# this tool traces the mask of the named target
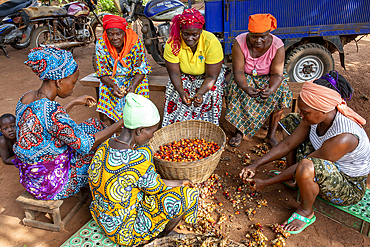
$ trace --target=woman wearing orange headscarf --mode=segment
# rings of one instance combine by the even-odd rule
[[[96,61],[97,67],[96,76],[101,79],[99,99],[97,106],[97,111],[102,113],[109,117],[111,123],[116,122],[122,118],[123,108],[125,104],[125,95],[130,92],[142,95],[149,99],[149,91],[147,74],[151,73],[151,68],[147,61],[143,44],[137,34],[131,29],[127,29],[127,23],[125,19],[121,17],[113,15],[105,15],[103,18],[103,24],[104,32],[102,37],[96,42]]]
[[[284,130],[285,139],[264,156],[242,171],[240,175],[245,182],[250,182],[255,190],[261,190],[266,186],[285,181],[293,186],[299,186],[301,204],[288,220],[283,223],[284,228],[293,234],[299,233],[316,220],[312,206],[317,196],[337,205],[344,206],[356,204],[364,197],[366,190],[366,182],[370,169],[370,145],[368,136],[362,127],[367,122],[347,105],[345,101],[350,99],[353,91],[349,83],[335,71],[331,71],[328,75],[314,81],[304,83],[298,101],[298,106],[301,114],[290,114],[279,122]],[[282,172],[272,170],[269,173],[272,178],[265,180],[253,178],[259,166],[281,158],[285,155],[287,159],[287,169]]]
[[[236,135],[230,139],[229,144],[232,146],[239,146],[243,140],[243,136],[250,138],[255,134],[270,116],[270,122],[268,131],[265,141],[274,146],[278,145],[275,137],[275,133],[282,114],[282,109],[289,107],[292,99],[292,94],[288,87],[289,76],[284,70],[285,51],[283,42],[277,37],[269,33],[277,28],[277,24],[276,19],[270,14],[256,14],[249,17],[248,32],[238,35],[233,45],[232,58],[233,74],[229,83],[226,89],[226,97],[227,105],[226,120],[236,127]]]

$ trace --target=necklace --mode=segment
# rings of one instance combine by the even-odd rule
[[[254,69],[252,70],[252,74],[253,76],[257,76],[256,63],[256,58],[253,57],[254,52],[253,51],[253,44],[252,46],[252,50],[251,48],[252,52],[252,56],[254,64]],[[266,43],[265,42],[262,50],[261,53],[257,58],[259,58],[262,54],[264,50],[265,46]]]
[[[122,144],[124,144],[131,148],[132,149],[134,148],[128,143],[118,139],[119,138],[114,138],[114,140]]]

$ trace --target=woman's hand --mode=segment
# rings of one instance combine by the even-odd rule
[[[92,106],[96,104],[96,100],[91,96],[87,95],[83,95],[73,100],[76,106],[77,105],[81,105]]]
[[[187,179],[183,180],[182,181],[182,186],[185,186],[190,188],[194,188],[195,187],[193,183],[189,180]]]
[[[258,179],[248,179],[244,182],[249,183],[249,188],[253,191],[260,191],[264,190],[265,186],[264,180]]]
[[[256,97],[260,96],[260,90],[252,87],[247,87],[245,90],[245,91],[249,96],[253,98],[258,98]]]
[[[131,93],[135,93],[134,92],[136,88],[133,87],[133,85],[131,85],[127,87],[126,90],[125,95],[126,95],[131,92]]]
[[[202,95],[198,93],[196,93],[193,98],[193,105],[196,107],[200,107],[203,103],[203,95]]]
[[[269,97],[274,91],[268,86],[267,86],[263,89],[261,89],[259,94],[262,99],[265,99]]]
[[[256,172],[256,168],[258,167],[252,165],[247,167],[246,167],[242,170],[240,174],[240,178],[245,182],[247,181],[245,180],[251,179],[255,176]]]
[[[186,92],[184,92],[180,94],[181,100],[182,98],[182,103],[186,105],[188,108],[191,104],[191,100],[189,94]]]
[[[115,85],[112,87],[113,91],[113,95],[116,97],[121,99],[122,98],[125,96],[122,92],[120,88],[116,85]]]

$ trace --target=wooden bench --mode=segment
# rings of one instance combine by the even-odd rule
[[[25,217],[23,220],[24,225],[53,231],[58,231],[62,230],[67,223],[76,213],[82,206],[86,200],[88,196],[89,191],[84,189],[76,194],[78,201],[68,214],[64,218],[63,220],[61,219],[60,208],[64,201],[65,200],[40,200],[36,199],[33,195],[26,191],[16,199],[16,202],[20,202],[25,211]],[[52,218],[53,223],[49,223],[36,220],[36,214],[40,212],[45,213],[49,213]]]
[[[170,76],[156,76],[148,75],[149,86],[149,90],[152,91],[161,91],[165,92],[167,83],[168,83],[169,77]],[[95,88],[97,101],[99,98],[99,93],[100,79],[97,78],[93,76],[95,74],[93,73],[86,76],[80,80],[80,82],[83,86]],[[104,120],[104,114],[99,112],[98,114],[100,120]]]
[[[161,91],[165,92],[167,83],[168,83],[169,77],[168,75],[164,76],[158,76],[148,75],[149,85],[149,90],[152,91]],[[99,93],[100,79],[97,78],[93,76],[94,73],[91,74],[87,76],[86,76],[80,80],[80,82],[83,86],[95,88],[96,92],[96,96],[98,100],[99,97]],[[297,99],[302,88],[303,83],[291,82],[289,82],[289,88],[293,93],[292,112],[297,112],[298,109],[297,104]],[[101,113],[99,113],[99,117],[101,120],[104,119],[104,115]]]
[[[292,113],[294,113],[298,111],[297,99],[302,88],[303,83],[293,82],[289,82],[289,88],[292,92],[293,94],[292,109]]]

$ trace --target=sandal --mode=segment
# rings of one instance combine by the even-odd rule
[[[269,177],[273,177],[278,175],[282,172],[280,171],[274,170],[270,170],[267,174]],[[285,182],[282,182],[283,184],[287,186],[287,187],[291,189],[296,190],[298,189],[298,186],[297,185],[293,187],[294,186],[291,186]]]
[[[298,234],[300,233],[306,228],[310,225],[314,223],[316,221],[316,217],[315,215],[310,219],[298,214],[298,213],[294,212],[290,217],[287,222],[287,224],[289,224],[296,219],[297,219],[305,223],[306,223],[302,228],[296,231],[286,231],[289,232],[291,234]]]
[[[241,144],[243,140],[243,136],[238,140],[240,141],[234,142],[232,145],[231,141],[233,138],[237,140],[238,138],[236,136],[232,137],[229,141],[228,144],[233,147],[239,147]]]

